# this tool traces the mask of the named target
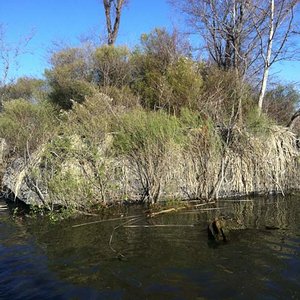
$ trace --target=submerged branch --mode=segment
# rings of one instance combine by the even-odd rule
[[[180,224],[157,224],[155,225],[127,225],[123,227],[126,228],[145,228],[162,227],[194,227],[194,225],[193,224],[187,225],[189,224],[178,225]]]

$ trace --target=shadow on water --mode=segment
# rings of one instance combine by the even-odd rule
[[[300,297],[300,220],[300,212],[299,197],[256,198],[245,201],[224,200],[217,203],[217,209],[204,211],[191,210],[161,215],[151,219],[143,218],[143,207],[131,207],[128,214],[142,216],[135,225],[193,225],[195,226],[151,227],[120,227],[114,233],[112,246],[116,253],[108,245],[114,226],[120,225],[120,220],[93,224],[74,228],[73,225],[98,220],[99,218],[84,218],[52,224],[43,220],[22,221],[16,222],[6,213],[0,213],[0,269],[1,273],[0,286],[0,298],[15,299],[166,299],[230,299],[234,298],[253,299],[288,299]],[[206,223],[221,214],[226,218],[228,243],[210,243],[207,238]]]

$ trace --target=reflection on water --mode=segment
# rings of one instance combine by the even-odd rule
[[[254,299],[288,299],[300,297],[300,220],[299,197],[279,198],[256,198],[249,201],[221,201],[211,210],[204,211],[192,210],[158,216],[150,220],[145,218],[142,207],[131,207],[127,213],[142,216],[136,224],[159,224],[196,225],[192,227],[151,227],[119,228],[114,232],[112,246],[117,252],[112,251],[109,242],[113,229],[120,221],[103,222],[75,228],[71,225],[98,220],[89,218],[64,221],[58,224],[51,224],[43,220],[15,221],[6,212],[0,212],[0,299],[220,299],[244,298]],[[229,242],[212,248],[208,245],[206,229],[207,220],[223,214],[228,220],[229,233]]]

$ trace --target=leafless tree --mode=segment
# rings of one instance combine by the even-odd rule
[[[33,32],[23,37],[16,43],[14,45],[7,42],[5,26],[2,24],[0,24],[0,112],[2,109],[2,102],[6,92],[8,84],[13,80],[10,75],[11,69],[17,69],[19,65],[18,61],[19,57],[27,52],[26,50],[29,42],[30,42],[33,36]]]
[[[194,33],[198,34],[203,38],[204,46],[209,56],[217,65],[221,69],[225,70],[234,69],[239,73],[244,74],[248,68],[252,59],[253,50],[256,46],[256,39],[251,29],[250,23],[250,19],[253,9],[249,4],[249,1],[233,0],[218,1],[216,0],[188,0],[182,1],[176,0],[170,1],[175,2],[187,16],[188,22]]]
[[[258,107],[261,112],[263,100],[265,95],[270,67],[276,62],[280,60],[290,58],[292,54],[290,50],[295,48],[287,47],[289,39],[297,32],[294,27],[294,11],[300,0],[270,0],[266,1],[254,0],[170,0],[173,4],[174,3],[186,14],[188,22],[194,33],[198,33],[203,38],[204,46],[207,51],[209,58],[213,60],[219,68],[225,70],[234,69],[237,75],[237,79],[254,78],[255,75],[261,75],[261,84],[258,102]]]
[[[300,1],[298,0],[268,0],[268,2],[258,7],[257,14],[253,16],[253,26],[257,34],[259,42],[259,54],[262,61],[262,77],[258,103],[259,112],[261,112],[267,88],[268,79],[271,66],[277,61],[290,58],[295,53],[292,53],[286,49],[287,43],[294,33],[293,20],[294,22],[294,9]],[[264,27],[258,27],[256,19],[261,19],[265,21]]]
[[[107,32],[108,36],[107,37],[107,41],[108,45],[112,45],[115,43],[117,36],[120,24],[122,9],[124,6],[128,1],[129,0],[103,0],[103,3],[105,12],[106,22]]]

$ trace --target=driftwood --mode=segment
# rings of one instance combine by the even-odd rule
[[[186,208],[188,207],[184,206],[182,207],[174,208],[174,207],[172,208],[163,210],[156,212],[151,213],[146,216],[148,217],[154,217],[158,215],[164,214],[166,213],[175,212],[179,210],[181,210]]]
[[[208,202],[194,205],[193,207],[197,208],[200,207],[210,204],[215,204],[215,201],[211,201],[213,202]]]

